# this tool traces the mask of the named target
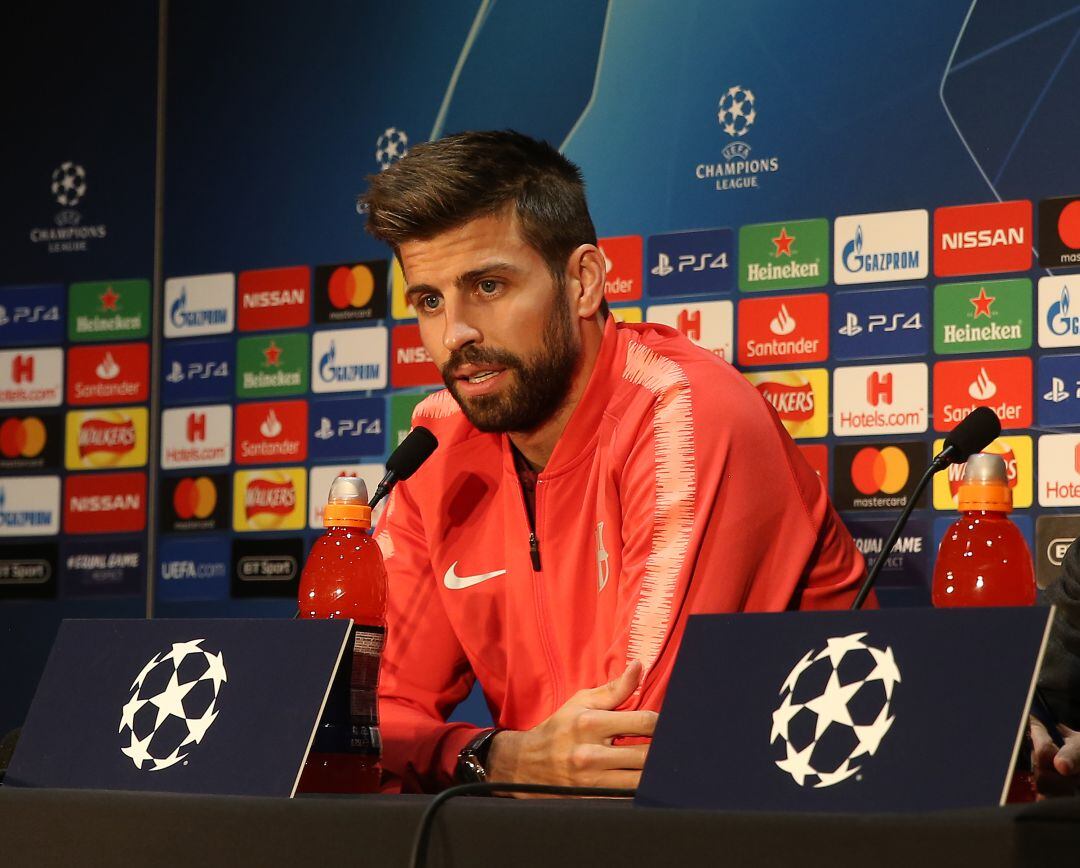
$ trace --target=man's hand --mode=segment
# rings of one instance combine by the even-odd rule
[[[637,787],[648,749],[646,744],[614,746],[612,741],[619,736],[650,737],[653,733],[658,715],[653,711],[613,711],[633,694],[643,676],[641,664],[634,660],[617,679],[599,687],[579,691],[548,719],[528,731],[504,731],[494,737],[488,758],[488,779],[497,782],[531,783],[552,785],[633,789]]]
[[[1051,796],[1075,795],[1080,789],[1080,732],[1059,724],[1058,729],[1064,739],[1064,744],[1060,749],[1055,745],[1043,723],[1033,716],[1030,720],[1030,730],[1032,741],[1032,762],[1034,779],[1039,800]]]

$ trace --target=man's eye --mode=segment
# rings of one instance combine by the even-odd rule
[[[425,294],[419,300],[419,307],[423,308],[424,310],[431,311],[437,310],[441,302],[440,297],[432,294]]]
[[[477,285],[479,290],[483,294],[492,294],[498,291],[502,287],[498,280],[491,279],[486,279],[479,281]]]

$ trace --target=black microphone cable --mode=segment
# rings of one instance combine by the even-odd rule
[[[450,800],[458,796],[485,795],[500,793],[539,794],[558,796],[581,796],[599,798],[632,798],[637,791],[630,789],[552,786],[553,785],[504,783],[493,782],[489,783],[469,783],[448,788],[436,795],[423,814],[415,837],[409,864],[411,868],[425,868],[429,842],[434,820],[439,810]]]

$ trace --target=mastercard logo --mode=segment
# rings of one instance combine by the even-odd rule
[[[21,419],[12,417],[0,424],[0,453],[6,458],[34,458],[41,454],[46,443],[46,429],[42,421],[34,416]]]
[[[339,267],[331,274],[328,284],[328,294],[332,305],[337,309],[356,308],[364,307],[370,303],[375,289],[375,278],[369,267],[361,264],[352,267],[344,266]]]
[[[873,447],[865,447],[858,452],[852,462],[851,469],[851,479],[856,489],[865,496],[880,493],[895,495],[904,487],[910,477],[910,466],[907,456],[899,448],[890,446],[880,449]]]
[[[196,478],[185,478],[178,483],[173,495],[173,507],[177,517],[182,520],[199,519],[206,519],[212,514],[217,504],[217,490],[212,480],[204,476]]]
[[[1072,249],[1080,249],[1080,199],[1070,203],[1063,209],[1058,219],[1058,233],[1063,244]]]

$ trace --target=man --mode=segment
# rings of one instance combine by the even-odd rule
[[[372,181],[365,198],[369,231],[392,246],[401,263],[425,347],[442,372],[448,388],[419,404],[413,422],[431,428],[441,444],[430,460],[392,495],[377,531],[390,578],[388,636],[380,687],[385,769],[407,790],[441,788],[463,779],[625,787],[636,786],[688,614],[844,607],[851,603],[865,565],[811,470],[767,403],[733,368],[666,327],[616,325],[603,300],[605,269],[577,168],[549,146],[512,132],[465,133],[423,145]],[[478,678],[499,731],[444,721]]]

